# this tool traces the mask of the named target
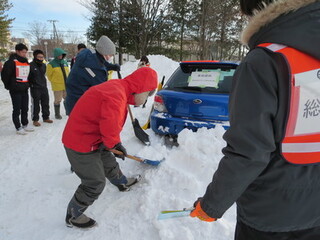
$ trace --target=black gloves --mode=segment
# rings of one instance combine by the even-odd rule
[[[112,148],[114,149],[122,152],[124,154],[118,155],[119,154],[115,154],[114,153],[115,157],[120,158],[123,160],[125,160],[125,157],[127,154],[126,148],[123,146],[121,142],[117,144]]]
[[[120,65],[119,64],[115,64],[115,71],[120,71],[121,69]]]
[[[107,67],[108,70],[120,71],[120,65],[118,64],[109,64]]]

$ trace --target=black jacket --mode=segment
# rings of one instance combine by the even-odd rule
[[[16,65],[14,61],[16,58],[19,62],[26,63],[29,61],[27,59],[20,56],[16,54],[12,54],[9,58],[9,60],[5,62],[1,74],[1,78],[3,82],[6,89],[11,91],[12,92],[16,92],[27,91],[29,87],[29,82],[17,82],[16,79]]]
[[[320,226],[320,165],[304,166],[293,165],[285,161],[280,154],[279,146],[284,136],[284,132],[289,100],[289,86],[290,82],[288,66],[281,55],[255,47],[261,43],[277,43],[287,45],[320,59],[320,2],[315,0],[281,0],[269,5],[264,10],[252,18],[244,32],[243,38],[250,47],[250,51],[235,73],[230,101],[230,128],[224,135],[227,145],[223,150],[224,155],[214,176],[212,181],[208,186],[201,204],[204,211],[211,217],[221,218],[225,211],[235,202],[237,203],[237,219],[260,231],[284,232],[310,228]],[[290,12],[289,8],[295,10]]]
[[[29,77],[30,87],[33,88],[47,88],[47,80],[45,75],[46,71],[46,65],[43,63],[37,63],[34,59],[30,64],[30,70]]]

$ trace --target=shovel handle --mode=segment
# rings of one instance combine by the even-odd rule
[[[132,113],[131,109],[129,105],[127,105],[128,111],[132,122],[134,122],[133,114]]]
[[[122,79],[122,77],[120,71],[117,71],[118,79]]]
[[[124,155],[127,157],[131,159],[135,160],[139,162],[143,162],[144,161],[140,158],[130,155]],[[123,152],[119,151],[115,149],[109,149],[110,152],[111,150],[111,152],[119,155],[123,155]]]

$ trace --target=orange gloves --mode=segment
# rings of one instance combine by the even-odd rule
[[[192,217],[196,217],[203,221],[210,222],[216,221],[218,219],[216,218],[212,218],[205,213],[202,209],[200,203],[200,202],[199,200],[196,204],[195,208],[192,212],[191,210],[190,216]]]

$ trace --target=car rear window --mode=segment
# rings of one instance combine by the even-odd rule
[[[190,64],[181,64],[177,70],[173,74],[168,81],[164,88],[167,89],[178,91],[203,92],[208,93],[219,93],[224,94],[230,92],[232,83],[232,79],[237,65],[225,64],[194,65]]]

